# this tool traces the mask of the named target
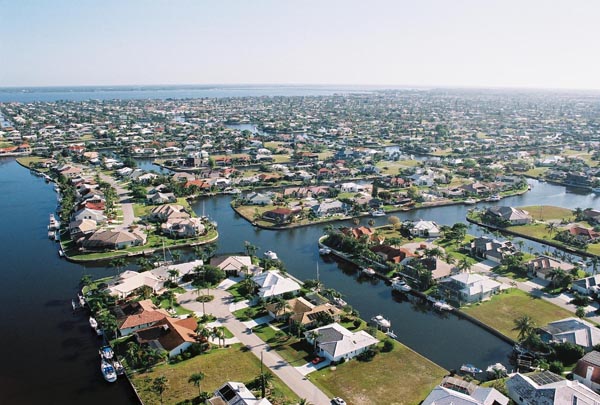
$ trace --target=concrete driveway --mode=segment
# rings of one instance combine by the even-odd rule
[[[301,398],[307,399],[311,403],[315,405],[326,405],[331,403],[331,399],[305,377],[300,371],[290,365],[276,353],[263,341],[253,333],[248,333],[246,325],[234,317],[229,310],[229,306],[233,301],[233,297],[228,292],[221,288],[211,289],[211,294],[215,297],[213,301],[204,304],[206,312],[216,316],[218,322],[224,326],[243,344],[256,356],[263,359],[263,364],[275,374]],[[177,297],[179,304],[192,311],[202,313],[202,303],[195,301],[197,295],[195,291],[189,291]]]
[[[310,362],[305,364],[301,366],[295,367],[301,374],[305,376],[311,373],[312,372],[322,369],[330,365],[331,361],[327,359],[327,360],[321,362],[315,365]]]

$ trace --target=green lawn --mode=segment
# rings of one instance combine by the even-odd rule
[[[345,399],[348,404],[419,404],[448,372],[398,342],[394,341],[394,350],[387,353],[380,353],[371,362],[363,362],[356,360],[352,360],[333,368],[327,368],[309,374],[309,379],[330,396],[339,396]]]
[[[173,310],[174,308],[176,316],[183,315],[187,315],[193,313],[193,311],[184,308],[178,304],[174,301],[173,304]],[[168,309],[170,305],[169,301],[165,299],[164,299],[159,303],[159,307],[164,309]]]
[[[277,336],[277,331],[267,324],[263,324],[253,328],[254,333],[271,346],[272,350],[275,350],[282,358],[295,367],[303,365],[312,359],[312,347],[303,340],[296,337],[284,334],[281,337]]]
[[[242,322],[257,318],[262,316],[267,315],[267,311],[263,307],[259,306],[252,306],[254,307],[249,307],[238,310],[233,312],[233,315]]]
[[[523,172],[524,175],[536,178],[538,178],[542,177],[549,168],[547,167],[535,167],[537,168],[530,169],[525,172]]]
[[[546,224],[540,223],[535,224],[505,227],[508,230],[520,234],[541,239],[545,239],[552,240],[556,233],[556,229],[552,234],[552,238],[549,229],[546,228]]]
[[[168,380],[168,387],[163,396],[164,404],[175,404],[198,396],[198,388],[188,382],[189,375],[202,371],[205,375],[200,387],[202,391],[213,392],[225,382],[230,381],[236,381],[248,383],[260,374],[260,361],[255,355],[238,345],[234,345],[230,348],[214,350],[207,354],[198,356],[180,363],[160,365],[150,372],[133,375],[132,380],[142,399],[147,404],[160,404],[159,398],[147,388],[151,385],[146,379],[153,379],[164,375]],[[299,399],[276,375],[273,380],[273,391],[269,399],[275,403],[293,403]],[[260,395],[259,391],[254,393]]]
[[[33,163],[37,163],[42,162],[48,160],[47,158],[44,158],[36,156],[23,156],[25,157],[20,157],[16,159],[20,164],[26,167],[30,168]]]
[[[149,214],[151,210],[159,205],[147,205],[140,203],[133,203],[134,215],[137,217],[141,217],[145,216]],[[196,216],[195,212],[191,209],[191,207],[186,199],[180,196],[174,204],[178,204],[183,206],[191,215],[192,217]]]
[[[403,160],[399,161],[383,161],[377,162],[376,166],[381,169],[381,174],[397,175],[401,169],[404,169],[417,166],[419,162],[415,160]]]
[[[233,296],[235,302],[237,302],[242,301],[247,299],[247,297],[243,296],[239,291],[239,289],[243,287],[243,283],[236,283],[226,290]]]
[[[491,300],[469,307],[463,308],[463,311],[504,334],[514,339],[517,338],[518,332],[513,330],[515,319],[523,315],[530,315],[539,327],[545,325],[549,322],[569,317],[574,317],[573,313],[544,300],[539,298],[535,298],[520,290],[516,289],[512,289],[507,292],[496,295]]]
[[[558,220],[568,218],[566,219],[570,219],[574,216],[572,210],[565,208],[546,205],[541,206],[531,206],[519,207],[519,208],[529,212],[534,220],[541,220],[543,221],[555,219]]]

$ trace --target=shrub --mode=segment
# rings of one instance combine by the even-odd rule
[[[575,344],[568,342],[557,344],[553,346],[555,353],[555,359],[558,360],[564,364],[570,364],[574,363],[578,360],[583,356],[585,352],[583,348]]]
[[[353,324],[355,328],[359,328],[361,326],[362,322],[360,319],[355,319],[353,322]]]
[[[389,339],[385,339],[383,343],[382,352],[391,352],[394,348],[394,343]]]
[[[585,317],[586,313],[585,308],[582,306],[577,306],[576,312],[575,313],[577,317],[581,318]]]
[[[564,368],[563,364],[559,361],[554,361],[550,363],[549,368],[550,371],[556,374],[561,375],[564,370]]]
[[[201,302],[209,302],[213,300],[214,298],[214,296],[212,295],[201,295],[196,298],[196,301]]]

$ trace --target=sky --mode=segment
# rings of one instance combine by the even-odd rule
[[[0,86],[126,85],[159,84],[322,84],[475,87],[502,87],[600,89],[600,0],[539,0],[361,0],[213,0],[0,0]]]

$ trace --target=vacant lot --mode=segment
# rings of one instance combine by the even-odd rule
[[[535,298],[520,290],[516,289],[512,289],[507,292],[495,296],[489,301],[462,309],[468,314],[506,335],[516,340],[518,332],[513,330],[514,326],[514,320],[523,315],[530,315],[538,326],[542,326],[552,321],[574,316],[574,314],[566,310],[540,298]]]
[[[569,209],[553,206],[544,205],[542,206],[532,206],[518,207],[521,209],[528,211],[531,216],[536,220],[544,220],[542,221],[551,220],[572,219],[574,213]]]

